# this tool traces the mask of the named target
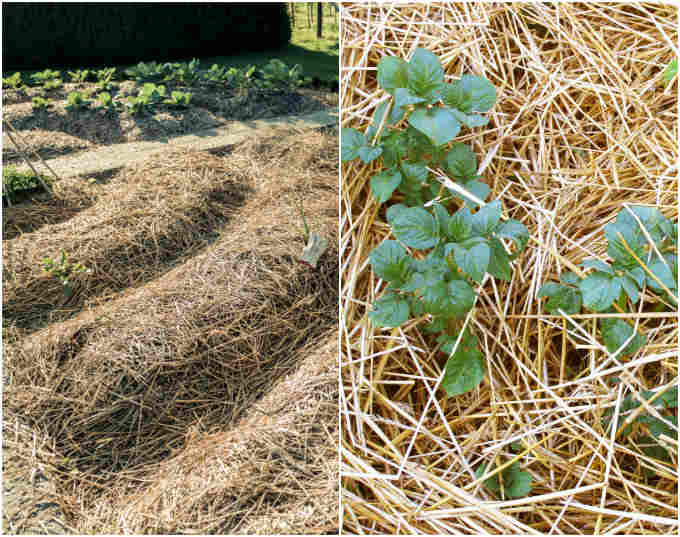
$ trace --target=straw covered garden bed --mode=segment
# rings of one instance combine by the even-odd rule
[[[645,284],[635,300],[625,296],[605,312],[580,307],[562,315],[538,291],[570,271],[574,290],[597,269],[580,266],[587,259],[598,267],[627,252],[613,252],[604,228],[638,205],[658,210],[677,235],[677,150],[678,130],[677,75],[665,79],[665,69],[677,56],[677,8],[662,4],[570,3],[485,3],[343,4],[340,95],[343,133],[359,141],[342,164],[340,244],[341,270],[341,500],[344,532],[354,534],[669,534],[678,532],[678,462],[677,389],[678,382],[677,259],[670,256],[670,234],[663,245],[675,279],[665,279],[671,293],[660,292],[654,282]],[[381,106],[392,98],[384,88],[400,88],[397,68],[379,81],[377,65],[388,55],[410,61],[417,49],[427,49],[439,58],[448,84],[468,74],[486,78],[496,89],[496,101],[476,127],[463,127],[454,139],[473,149],[490,200],[500,200],[503,220],[514,219],[528,230],[528,239],[505,280],[488,274],[474,285],[474,306],[461,320],[477,338],[483,373],[480,384],[452,397],[443,387],[447,361],[427,313],[411,315],[406,322],[394,322],[371,304],[389,294],[395,318],[400,312],[378,271],[373,250],[407,232],[395,228],[410,194],[391,185],[384,154],[377,159],[370,146],[377,133],[404,130],[412,118],[392,120]],[[636,330],[634,345],[615,353],[610,339],[603,340],[603,324],[614,320]],[[463,204],[437,185],[438,199],[452,212]],[[343,129],[365,132],[372,120],[375,125],[360,159],[361,137]],[[403,255],[404,244],[388,243],[394,256]],[[400,99],[419,105],[413,94],[403,90]],[[428,177],[451,175],[435,165]],[[656,439],[652,450],[641,447],[650,437]],[[417,259],[424,259],[420,249],[407,247]],[[376,203],[376,194],[387,190],[383,204]]]
[[[226,155],[177,151],[89,183],[81,178],[56,182],[53,199],[9,208],[4,241],[4,406],[5,492],[4,527],[14,533],[321,533],[337,531],[337,250],[331,245],[315,269],[298,261],[305,244],[300,203],[310,230],[325,236],[333,246],[337,236],[337,128],[315,133],[287,130],[239,145]],[[59,278],[42,270],[42,255],[58,259],[62,250],[90,271],[72,273],[68,294]],[[44,505],[57,505],[60,527],[39,514]],[[33,495],[35,504],[16,507],[15,495]],[[47,479],[51,487],[31,488]]]

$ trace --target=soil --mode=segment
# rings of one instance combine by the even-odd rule
[[[22,90],[7,90],[3,92],[3,118],[8,120],[31,151],[46,159],[58,157],[93,154],[114,144],[124,144],[132,142],[157,142],[215,127],[234,126],[239,121],[269,118],[286,114],[305,114],[325,110],[334,112],[337,106],[337,95],[321,91],[301,90],[291,93],[263,93],[235,94],[210,88],[186,89],[194,94],[190,107],[182,111],[162,106],[156,107],[154,113],[140,117],[135,117],[124,111],[114,114],[92,109],[76,113],[69,112],[64,108],[66,96],[69,91],[92,89],[95,84],[66,84],[63,88],[49,92],[34,89]],[[5,422],[3,438],[3,533],[58,534],[73,533],[63,515],[55,485],[39,471],[38,459],[30,460],[14,452],[10,442],[4,440],[12,433]],[[3,164],[19,164],[21,157],[5,132],[3,132]],[[45,94],[56,103],[47,112],[33,112],[31,102],[32,97]],[[135,83],[126,82],[121,84],[116,95],[125,96],[137,93]],[[110,169],[102,161],[102,171]],[[88,169],[88,173],[96,174],[98,170]],[[172,150],[177,148],[168,144],[167,149]]]

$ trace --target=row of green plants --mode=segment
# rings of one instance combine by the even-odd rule
[[[365,133],[349,127],[341,131],[341,160],[347,162],[358,160],[367,166],[376,161],[376,172],[370,179],[370,191],[378,204],[387,204],[396,194],[400,199],[386,208],[385,216],[395,240],[384,240],[368,256],[374,274],[388,284],[382,295],[376,299],[368,316],[376,326],[394,328],[428,314],[424,331],[434,335],[447,359],[441,386],[450,397],[466,393],[481,384],[486,370],[477,335],[466,320],[476,301],[475,287],[483,283],[487,275],[502,280],[511,280],[511,262],[518,257],[530,240],[528,229],[521,222],[504,216],[500,200],[488,200],[490,189],[479,176],[476,155],[469,145],[453,141],[463,126],[473,128],[487,125],[488,119],[481,114],[490,111],[496,100],[496,88],[483,77],[466,75],[448,84],[439,58],[425,49],[416,49],[409,62],[397,57],[384,57],[377,66],[378,85],[392,97],[378,106]],[[676,256],[678,227],[654,208],[634,207],[621,212],[615,221],[605,227],[611,264],[591,259],[581,266],[591,272],[584,276],[569,272],[562,275],[560,283],[548,282],[539,290],[538,298],[548,297],[545,308],[549,313],[575,314],[584,307],[595,312],[630,311],[645,291],[655,296],[659,308],[677,307],[678,260]],[[600,334],[608,351],[625,357],[634,354],[647,340],[626,319],[611,318],[600,320]],[[523,496],[531,491],[531,474],[521,471],[518,462],[482,482],[494,493],[502,490],[507,497]],[[486,463],[477,469],[478,479],[488,473]],[[653,424],[651,416],[642,416],[642,423]]]
[[[102,92],[93,97],[96,90],[88,91],[75,91],[68,94],[65,108],[72,113],[88,110],[103,110],[108,113],[113,113],[126,109],[133,115],[142,115],[150,110],[156,105],[164,105],[174,108],[188,108],[193,94],[176,90],[171,92],[169,96],[166,96],[166,88],[162,85],[158,86],[152,83],[145,83],[136,96],[130,96],[124,101],[120,99],[116,100],[109,92]],[[40,97],[34,97],[32,103],[34,111],[44,111],[54,104],[51,100]]]
[[[139,83],[172,83],[188,86],[204,84],[215,84],[234,89],[292,90],[311,83],[311,78],[303,76],[301,65],[288,66],[279,59],[272,59],[261,69],[251,66],[243,68],[229,67],[214,64],[208,69],[201,69],[199,60],[194,59],[189,62],[162,63],[154,62],[140,62],[134,66],[119,72],[113,67],[95,70],[81,69],[68,72],[70,82],[76,83],[95,82],[101,91],[110,91],[116,88],[115,80],[133,80]],[[64,82],[60,71],[46,69],[25,79],[17,72],[3,80],[3,89],[20,89],[26,86],[35,87],[51,90],[62,87]]]

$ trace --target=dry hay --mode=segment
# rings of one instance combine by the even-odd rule
[[[56,199],[37,204],[6,209],[11,240],[5,240],[3,246],[3,318],[21,329],[33,330],[50,321],[61,320],[81,310],[87,301],[106,296],[150,280],[205,243],[244,201],[252,180],[245,172],[227,164],[225,160],[206,153],[179,151],[158,156],[138,167],[126,168],[108,183],[82,188],[82,179],[58,181],[55,186]],[[43,258],[48,257],[58,261],[62,252],[66,252],[70,261],[80,263],[92,270],[91,274],[78,272],[70,279],[75,293],[68,297],[59,278],[43,271]],[[53,222],[37,230],[12,238],[11,229],[32,228],[37,220]],[[72,218],[63,218],[71,212]]]
[[[116,520],[85,512],[91,509],[107,510],[102,495],[114,488],[117,494],[135,495],[155,480],[161,465],[184,448],[191,434],[224,433],[224,449],[229,449],[229,433],[238,434],[243,419],[265,394],[272,393],[278,379],[299,369],[302,353],[311,352],[335,333],[337,322],[337,250],[330,247],[315,271],[296,260],[304,244],[302,229],[293,201],[302,194],[310,229],[328,234],[331,245],[337,242],[337,135],[295,133],[282,138],[248,143],[222,161],[224,167],[248,175],[253,193],[212,244],[202,252],[143,285],[119,294],[107,303],[91,306],[71,319],[51,325],[5,345],[4,425],[7,443],[34,468],[59,484],[56,498],[74,531],[93,531],[117,534],[123,528],[100,526]],[[302,472],[319,491],[328,485],[330,464],[321,473],[319,454],[338,417],[329,405],[332,399],[326,387],[315,395],[310,393],[296,418],[294,407],[286,407],[292,423],[290,437],[278,436],[291,450],[310,442],[309,460],[300,460]],[[304,482],[295,494],[292,488],[275,501],[278,482],[269,479],[273,492],[252,493],[244,525],[266,518],[284,505],[308,511]],[[192,520],[222,528],[241,520],[230,510],[210,511],[211,498],[197,491],[185,518],[177,520],[178,528]],[[321,514],[333,511],[328,503],[312,510],[319,526],[338,525]],[[250,443],[253,456],[274,457],[263,443]],[[141,508],[136,526],[150,528],[155,524]],[[322,432],[308,428],[307,412],[317,412],[313,425],[328,428]],[[234,467],[233,481],[244,471],[247,466]],[[157,512],[158,524],[167,524],[168,517]],[[201,518],[200,512],[215,513],[215,519]],[[221,498],[228,504],[230,491],[224,491]],[[118,226],[126,225],[121,215]],[[213,178],[219,188],[219,174]]]
[[[337,533],[337,338],[334,334],[321,349],[312,346],[303,356],[296,371],[277,382],[268,395],[252,407],[232,431],[209,434],[188,433],[187,445],[181,452],[160,464],[148,478],[150,485],[126,494],[123,488],[114,487],[85,512],[78,529],[85,534],[103,527],[116,528],[127,534],[229,533],[234,534],[310,534]]]
[[[29,155],[37,151],[42,158],[54,158],[69,153],[90,148],[93,144],[89,141],[69,134],[56,131],[47,131],[40,129],[22,132],[22,146]],[[3,165],[10,163],[21,163],[21,154],[16,148],[7,135],[3,132],[2,149],[2,157]]]
[[[342,127],[366,128],[376,106],[388,97],[377,85],[375,67],[384,55],[407,57],[418,46],[437,53],[451,79],[469,73],[485,76],[499,89],[488,127],[464,131],[459,140],[471,143],[480,161],[480,171],[506,216],[521,220],[530,230],[532,242],[514,264],[511,282],[487,280],[469,317],[479,337],[488,370],[483,384],[472,392],[452,399],[438,388],[444,362],[434,337],[418,330],[427,319],[415,320],[397,329],[376,329],[366,318],[370,303],[382,294],[384,286],[371,272],[367,256],[389,233],[384,213],[370,196],[369,181],[377,166],[354,161],[343,166],[340,233],[341,283],[341,390],[343,527],[347,533],[524,534],[589,534],[610,533],[665,534],[677,531],[678,478],[676,449],[669,447],[672,465],[637,454],[627,437],[605,435],[600,414],[619,405],[624,395],[677,384],[677,312],[650,314],[656,300],[645,293],[638,313],[628,315],[648,337],[648,344],[624,364],[608,355],[592,329],[598,315],[567,320],[542,314],[535,293],[542,284],[590,256],[607,257],[602,228],[630,203],[656,206],[668,217],[677,219],[677,77],[669,86],[662,81],[663,68],[677,55],[677,9],[668,5],[543,3],[354,4],[344,4],[341,91]],[[473,475],[480,462],[508,463],[517,458],[534,479],[530,496],[510,501],[496,499]],[[622,389],[609,387],[603,380],[619,375]],[[521,452],[511,453],[510,443],[520,440]],[[657,477],[645,478],[645,469],[653,469]]]

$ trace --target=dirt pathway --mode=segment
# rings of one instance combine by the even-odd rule
[[[302,115],[290,115],[267,119],[263,119],[244,122],[233,122],[226,126],[212,128],[181,136],[160,139],[156,141],[130,142],[105,146],[82,153],[46,160],[47,164],[62,178],[72,176],[104,172],[143,162],[152,156],[171,148],[183,148],[204,151],[220,149],[235,145],[255,136],[262,136],[275,129],[283,127],[302,129],[318,128],[338,124],[338,116],[325,111],[320,111]],[[17,168],[24,171],[30,170],[25,163]],[[38,169],[44,169],[38,162]]]

